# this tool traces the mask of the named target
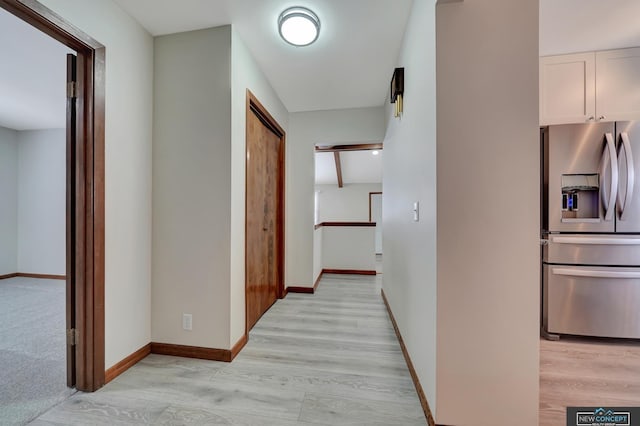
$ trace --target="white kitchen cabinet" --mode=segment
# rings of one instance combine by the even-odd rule
[[[544,125],[587,122],[595,120],[596,116],[595,102],[596,98],[595,78],[596,64],[594,52],[542,57],[540,59],[540,96],[539,100],[540,124]]]
[[[543,57],[540,58],[540,125],[579,123],[602,121],[640,120],[640,48],[622,49]]]
[[[595,52],[596,68],[596,119],[611,121],[633,120],[640,119],[640,48],[630,48]]]

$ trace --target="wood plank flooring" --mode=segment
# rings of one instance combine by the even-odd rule
[[[325,274],[315,294],[291,294],[276,303],[262,318],[251,331],[248,344],[232,364],[157,355],[149,356],[97,392],[90,394],[78,393],[37,419],[32,425],[112,425],[116,424],[229,425],[291,426],[296,425],[399,425],[406,426],[427,424],[419,400],[380,295],[380,278],[375,276],[357,276]]]
[[[640,342],[633,342],[574,339],[564,338],[556,342],[540,339],[540,426],[566,426],[566,406],[603,406],[607,407],[626,406],[640,406]]]

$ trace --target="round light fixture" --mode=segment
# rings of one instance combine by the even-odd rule
[[[278,18],[278,26],[280,35],[286,42],[295,46],[308,46],[317,40],[320,30],[320,21],[317,15],[312,11],[303,7],[292,7],[283,11]]]
[[[379,151],[377,150],[373,150],[372,153],[372,155],[377,156],[379,153]]]

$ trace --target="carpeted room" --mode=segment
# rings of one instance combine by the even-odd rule
[[[0,424],[22,425],[74,393],[75,389],[66,387],[65,309],[65,280],[56,280],[22,277],[14,277],[0,281],[0,365],[4,366],[0,370]]]
[[[65,279],[65,129],[21,131],[0,127],[0,242],[0,331],[0,424],[23,424],[45,409],[53,405],[73,392],[66,387],[65,298],[66,283]]]
[[[4,62],[0,74],[0,161],[0,366],[0,424],[23,424],[76,391],[66,387],[66,252],[66,133],[65,129],[66,109],[65,77],[67,48],[52,40],[44,40],[48,47],[34,49],[16,42],[20,38],[0,37],[0,54],[13,60]],[[0,32],[35,31],[0,8]],[[39,38],[26,38],[37,44]]]

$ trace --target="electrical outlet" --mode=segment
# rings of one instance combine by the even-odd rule
[[[183,329],[189,331],[193,330],[192,329],[192,314],[183,314],[182,323]]]

